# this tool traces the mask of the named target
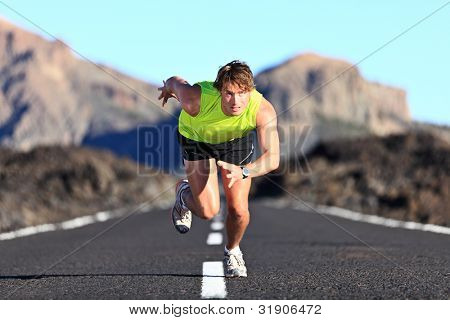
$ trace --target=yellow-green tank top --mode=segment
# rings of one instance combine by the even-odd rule
[[[201,95],[200,112],[194,117],[190,116],[186,111],[182,110],[179,117],[178,128],[180,134],[192,140],[215,144],[225,142],[237,138],[243,137],[256,128],[256,115],[259,109],[262,99],[262,94],[255,89],[250,92],[250,99],[246,108],[239,116],[229,116],[224,114],[222,110],[220,93],[213,85],[212,80],[195,83],[201,87]]]

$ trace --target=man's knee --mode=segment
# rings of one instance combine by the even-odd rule
[[[220,204],[209,203],[205,205],[200,205],[200,212],[197,214],[202,218],[208,220],[210,220],[218,214],[220,210]]]
[[[249,215],[249,213],[248,206],[244,204],[240,203],[235,203],[237,204],[231,204],[227,205],[228,213],[230,217],[237,219],[243,219],[248,217]]]

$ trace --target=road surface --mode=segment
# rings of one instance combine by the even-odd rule
[[[242,279],[215,279],[224,282],[226,292],[225,299],[449,299],[450,267],[450,236],[426,232],[390,228],[333,217],[325,218],[317,213],[286,208],[278,209],[265,206],[262,202],[254,201],[250,205],[251,222],[241,246],[247,264],[249,277]],[[201,299],[205,279],[202,269],[203,262],[223,260],[223,244],[207,244],[208,235],[212,232],[211,222],[194,218],[192,229],[187,235],[178,234],[173,228],[167,210],[154,210],[131,216],[49,270],[50,266],[84,243],[115,223],[117,219],[89,225],[77,229],[48,232],[0,242],[0,299]]]

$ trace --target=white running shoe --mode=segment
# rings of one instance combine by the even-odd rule
[[[192,214],[190,210],[185,206],[181,197],[183,191],[187,190],[189,187],[188,180],[184,179],[179,181],[176,185],[175,191],[176,197],[174,206],[171,213],[173,223],[177,231],[183,234],[188,232],[190,230],[192,221]]]
[[[225,253],[225,256],[223,261],[224,265],[225,273],[225,277],[247,277],[247,269],[244,262],[242,253],[238,254],[231,253],[229,252],[230,253]]]

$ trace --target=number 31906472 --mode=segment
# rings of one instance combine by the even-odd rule
[[[299,306],[295,305],[259,305],[259,314],[321,314],[321,305],[303,305]]]

